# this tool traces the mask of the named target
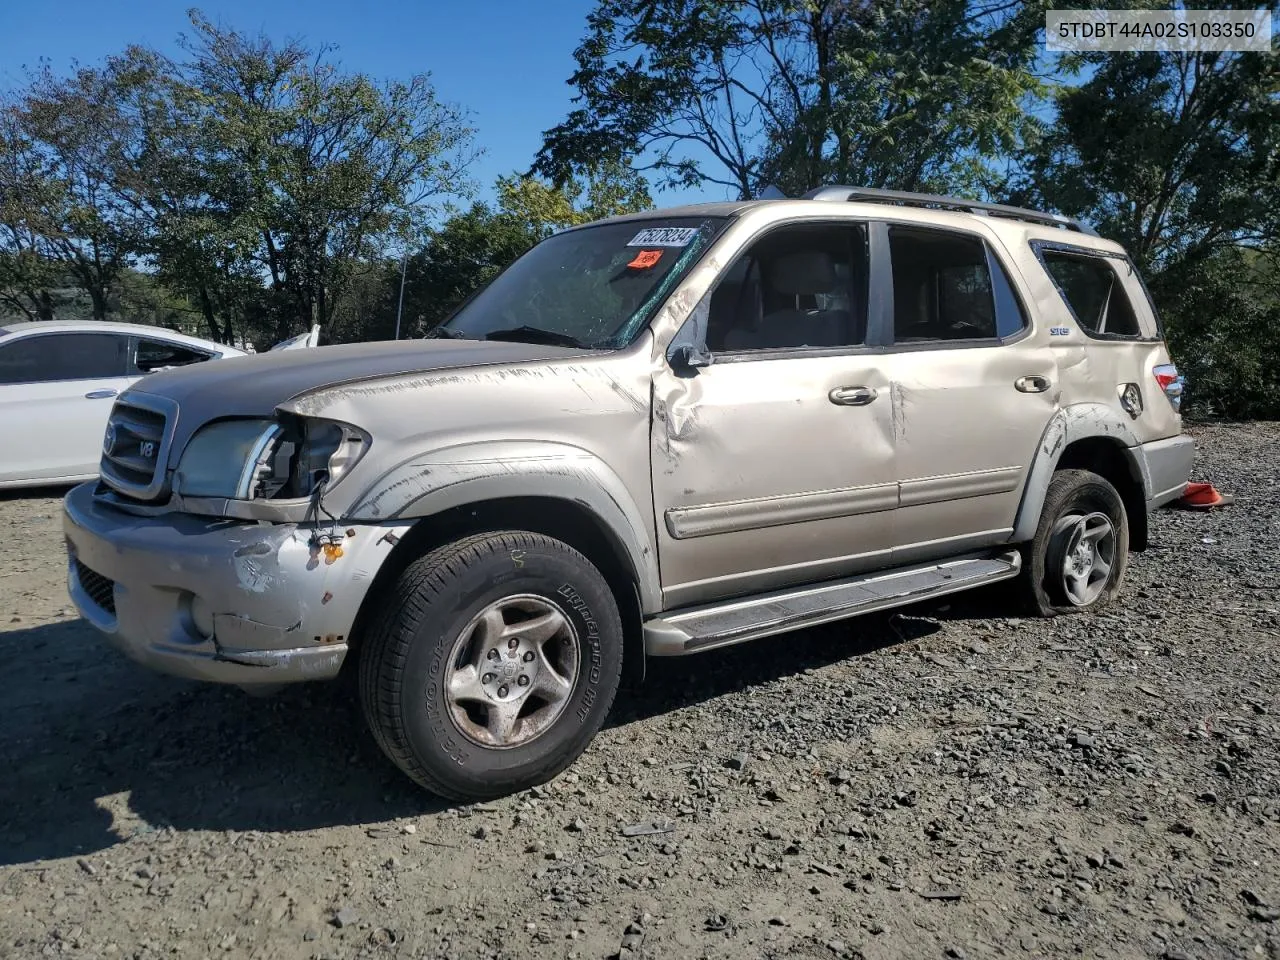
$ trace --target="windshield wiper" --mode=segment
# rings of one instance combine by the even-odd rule
[[[423,337],[429,339],[434,338],[457,339],[473,339],[463,332],[449,328],[442,325],[434,328]]]
[[[580,340],[570,335],[559,332],[546,330],[526,325],[516,327],[491,331],[484,336],[484,340],[501,340],[521,342],[539,343],[579,348],[583,346]]]

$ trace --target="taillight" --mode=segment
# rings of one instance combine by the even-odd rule
[[[1170,363],[1156,366],[1153,370],[1153,374],[1162,391],[1175,411],[1180,411],[1180,407],[1185,383],[1184,378],[1179,374],[1175,365]]]

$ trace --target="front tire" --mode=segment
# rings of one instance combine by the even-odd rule
[[[493,799],[542,783],[559,774],[579,756],[603,724],[619,685],[624,642],[618,607],[604,578],[584,556],[558,540],[524,531],[475,535],[438,549],[410,564],[400,577],[362,648],[359,666],[362,705],[367,722],[382,751],[413,780],[435,794],[461,801]]]
[[[1121,588],[1129,553],[1129,525],[1124,503],[1116,489],[1105,478],[1085,470],[1059,470],[1051,479],[1034,540],[1023,549],[1023,569],[1019,584],[1021,597],[1031,613],[1046,617],[1097,609],[1111,601]]]

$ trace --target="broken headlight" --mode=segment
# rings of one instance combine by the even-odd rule
[[[201,428],[188,444],[181,457],[175,479],[175,490],[188,498],[265,499],[293,499],[309,497],[322,482],[331,486],[347,473],[369,447],[369,436],[348,424],[319,419],[290,417],[278,420],[244,419],[218,421]]]

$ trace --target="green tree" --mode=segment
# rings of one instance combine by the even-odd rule
[[[836,182],[913,191],[983,195],[998,189],[1008,175],[1007,161],[1039,133],[1039,125],[1027,108],[1044,93],[1031,68],[1037,53],[1035,27],[1043,22],[1042,3],[984,5],[966,0],[901,0],[860,6],[847,17],[837,45],[833,101],[821,110],[835,132],[836,151],[818,169]],[[797,148],[794,134],[777,142],[768,168],[770,179],[799,191],[818,184],[811,178],[796,178],[791,159]],[[799,148],[803,150],[811,135],[800,134]]]
[[[146,135],[136,166],[129,173],[130,198],[148,220],[144,251],[157,276],[169,289],[190,299],[203,321],[203,336],[229,343],[249,338],[248,317],[263,305],[264,293],[256,252],[260,237],[237,185],[237,172],[219,135],[221,127],[209,113],[209,102],[186,80],[180,67],[152,51],[133,49],[130,54],[150,71],[152,80],[142,104]]]
[[[647,183],[641,175],[619,160],[610,159],[557,187],[538,177],[513,175],[499,178],[496,185],[500,211],[529,226],[537,236],[545,236],[557,230],[612,216],[645,210],[653,206]]]
[[[566,183],[581,169],[624,155],[644,158],[641,169],[653,171],[660,186],[720,185],[748,198],[761,187],[761,160],[771,132],[813,118],[814,106],[831,92],[835,39],[847,5],[842,0],[814,3],[811,8],[781,0],[601,0],[588,17],[588,32],[575,51],[577,68],[568,81],[577,91],[579,104],[560,125],[548,131],[534,168],[555,183]],[[815,153],[821,151],[826,131],[816,130],[811,138]]]
[[[284,45],[217,26],[193,11],[194,34],[182,41],[190,59],[182,67],[181,97],[198,105],[197,152],[205,169],[211,205],[235,238],[253,237],[253,259],[269,276],[278,337],[282,338],[318,322],[331,334],[336,306],[361,263],[421,233],[439,198],[466,190],[472,132],[459,108],[439,102],[427,73],[379,85],[365,75],[344,73],[330,58],[331,48],[312,49],[296,41]],[[229,263],[223,274],[236,275]]]
[[[52,188],[43,178],[43,163],[32,141],[22,128],[20,112],[15,104],[0,104],[0,306],[7,312],[32,320],[52,320],[57,303],[53,291],[63,280],[58,264],[49,254],[39,211],[50,202],[42,196]]]
[[[146,77],[135,72],[127,59],[111,58],[100,68],[81,68],[68,78],[58,77],[46,66],[32,76],[30,85],[11,114],[9,141],[16,137],[18,152],[25,157],[21,186],[4,204],[20,208],[4,215],[9,224],[20,223],[25,235],[21,240],[12,228],[8,231],[9,246],[30,251],[69,274],[91,300],[93,317],[106,318],[113,288],[122,271],[134,263],[141,240],[142,223],[121,190],[123,172],[129,168],[140,147],[142,128],[136,106]]]
[[[1274,262],[1280,247],[1280,68],[1272,56],[1202,53],[1093,55],[1064,62],[1090,72],[1083,84],[1063,86],[1055,98],[1056,114],[1038,148],[1028,160],[1026,174],[1013,200],[1045,205],[1093,223],[1102,234],[1123,244],[1143,271],[1164,321],[1175,358],[1190,377],[1189,406],[1233,416],[1280,416],[1280,395],[1273,372],[1280,367],[1280,349],[1275,332],[1280,323],[1280,299],[1275,295]]]
[[[408,260],[403,329],[408,335],[425,333],[446,318],[463,301],[531,247],[555,231],[610,216],[640,211],[653,206],[645,180],[625,164],[615,162],[602,165],[584,177],[574,177],[560,189],[536,177],[512,175],[497,180],[498,207],[477,203],[430,232],[421,251]]]
[[[410,257],[407,269],[402,336],[422,335],[444,320],[461,302],[487,283],[502,269],[533,246],[541,237],[529,223],[476,202],[469,210],[451,217],[438,228],[430,231],[420,252]]]
[[[1162,274],[1152,293],[1160,303],[1170,349],[1188,382],[1187,407],[1194,414],[1245,419],[1280,419],[1280,250],[1274,247],[1259,252],[1243,247],[1225,247],[1174,275]]]
[[[720,185],[747,199],[773,181],[794,192],[839,180],[869,186],[968,186],[993,180],[987,166],[1019,141],[1027,124],[1023,101],[1038,89],[1029,68],[1035,56],[1036,4],[973,3],[962,0],[878,0],[860,5],[841,0],[599,0],[575,56],[578,67],[570,79],[581,105],[546,135],[535,169],[561,184],[581,168],[621,154],[640,157],[662,186]]]
[[[1104,234],[1122,242],[1143,267],[1154,273],[1200,261],[1229,246],[1273,243],[1280,234],[1280,68],[1272,57],[1216,53],[1120,54],[1086,59],[1093,72],[1083,84],[1062,86],[1055,99],[1056,117],[1030,160],[1022,194],[1063,212],[1089,220]]]
[[[361,262],[352,269],[349,281],[334,311],[334,317],[327,339],[332,342],[354,342],[391,339],[395,336],[395,318],[401,273],[402,262],[379,258]]]

